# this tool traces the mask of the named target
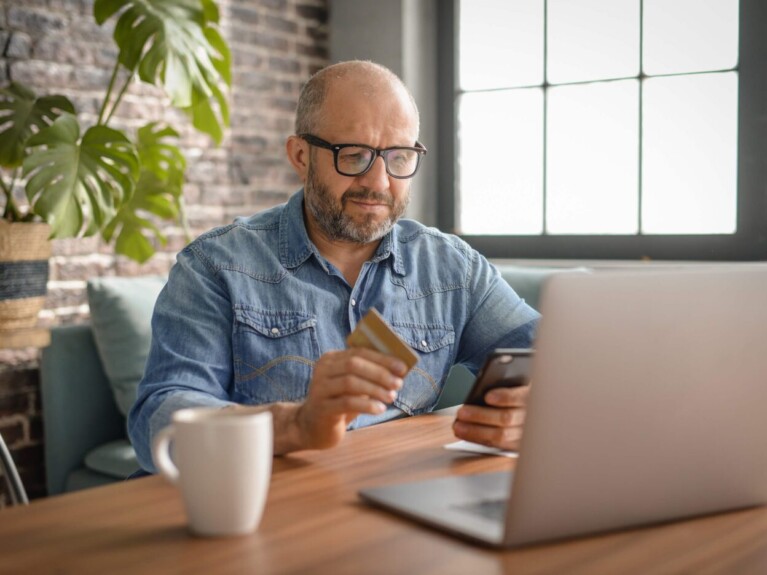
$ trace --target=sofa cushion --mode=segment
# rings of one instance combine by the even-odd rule
[[[125,479],[139,468],[134,449],[128,440],[116,440],[100,446],[90,451],[86,456],[84,461],[87,468],[93,471],[99,472],[120,479]]]
[[[155,302],[167,279],[161,276],[142,276],[138,277],[108,277],[94,278],[88,281],[88,298],[91,316],[91,322],[99,355],[111,387],[119,411],[126,417],[135,400],[138,383],[143,375],[151,337],[151,318]]]
[[[584,273],[590,270],[584,267],[543,267],[521,266],[505,264],[497,266],[502,276],[511,286],[520,297],[525,300],[527,304],[537,310],[540,310],[541,289],[546,280],[553,274],[558,273]]]

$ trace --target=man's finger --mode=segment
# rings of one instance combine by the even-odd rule
[[[513,387],[507,388],[501,387],[490,390],[485,396],[485,400],[487,404],[497,407],[520,407],[526,405],[530,390],[530,386],[522,386],[520,387]]]
[[[518,427],[523,425],[526,411],[522,408],[508,408],[486,407],[464,405],[458,411],[456,417],[457,421],[461,421],[467,423],[496,427]]]
[[[462,421],[456,420],[453,425],[453,430],[456,437],[460,439],[506,450],[518,450],[522,433],[522,427],[503,427],[489,426],[469,423]]]

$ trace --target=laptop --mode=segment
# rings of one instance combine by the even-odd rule
[[[464,538],[492,546],[511,547],[651,524],[767,504],[767,265],[745,264],[656,271],[602,271],[591,274],[555,274],[542,287],[542,319],[537,333],[531,374],[532,386],[518,462],[513,472],[458,476],[366,488],[359,493],[364,501]]]

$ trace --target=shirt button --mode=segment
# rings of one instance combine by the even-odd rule
[[[352,307],[355,307],[356,305],[356,301],[353,297],[350,302]]]
[[[423,348],[427,348],[428,346],[426,339],[421,341],[421,345]]]
[[[274,335],[279,335],[280,331],[278,328],[274,327],[271,329],[271,333]]]

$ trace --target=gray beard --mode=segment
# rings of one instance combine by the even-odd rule
[[[410,197],[409,191],[404,201],[398,204],[394,203],[393,198],[385,194],[365,189],[347,191],[341,196],[340,205],[336,205],[326,185],[321,182],[310,163],[304,193],[304,200],[323,233],[332,241],[344,241],[353,243],[366,244],[379,240],[387,234],[403,214],[409,203]],[[387,204],[392,209],[389,217],[378,223],[372,214],[362,222],[357,222],[344,212],[344,205],[350,199],[370,199]]]

